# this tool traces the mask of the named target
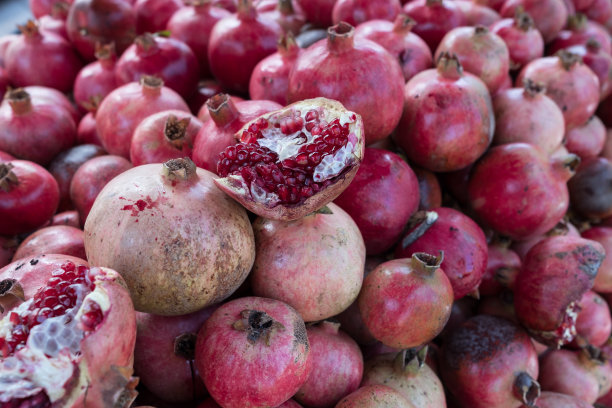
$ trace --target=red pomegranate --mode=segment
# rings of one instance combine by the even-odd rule
[[[82,118],[78,125],[77,130],[77,144],[92,144],[98,146],[102,148],[102,142],[99,137],[96,126],[96,121],[95,117],[94,112],[89,112]]]
[[[265,14],[267,18],[275,21],[282,29],[285,34],[299,35],[306,23],[306,18],[301,8],[292,0],[268,0],[267,5],[265,0],[260,0],[256,7],[261,12]]]
[[[222,93],[222,88],[216,80],[212,79],[203,79],[198,82],[197,89],[188,102],[192,112],[194,115],[198,115],[199,111],[204,108],[205,103],[211,98],[217,94]],[[198,118],[203,122],[206,120]]]
[[[59,106],[63,107],[70,115],[73,119],[74,123],[76,124],[80,121],[82,114],[69,98],[67,95],[55,89],[42,86],[27,86],[22,89],[29,94],[31,98],[35,99]]]
[[[70,227],[80,228],[81,224],[80,225],[79,214],[75,209],[70,211],[59,212],[55,215],[54,215],[51,221],[51,226],[59,225],[72,226]]]
[[[10,238],[0,236],[0,268],[2,268],[10,263],[12,259],[17,247],[19,243],[17,239],[12,237]],[[2,302],[0,299],[0,306],[2,306]]]
[[[606,24],[612,17],[612,5],[609,1],[605,0],[594,0],[589,7],[579,10],[585,13],[588,18],[597,22],[601,24]]]
[[[86,260],[86,256],[83,241],[83,231],[77,228],[70,226],[50,226],[38,230],[26,238],[19,246],[13,258],[15,260],[32,257],[44,254],[60,254],[72,256]]]
[[[521,268],[521,259],[517,253],[507,247],[504,243],[497,242],[493,242],[488,245],[487,267],[480,284],[478,288],[480,295],[489,296],[498,294],[506,288],[513,289],[516,277]]]
[[[612,75],[609,74],[612,70],[612,55],[611,55],[603,50],[599,42],[590,39],[585,45],[575,45],[567,48],[567,51],[580,56],[584,64],[592,70],[599,79],[600,89],[600,100],[603,101],[612,93]]]
[[[334,24],[344,22],[356,26],[364,22],[372,20],[382,20],[393,21],[401,11],[401,4],[399,0],[385,0],[373,2],[366,0],[337,0],[332,11],[332,20]]]
[[[612,293],[612,257],[606,256],[602,262],[594,281],[593,290],[600,293]],[[582,232],[582,236],[583,238],[599,242],[603,246],[606,253],[612,253],[612,228],[605,226],[595,226]]]
[[[565,136],[565,145],[568,151],[577,155],[583,160],[598,156],[602,152],[606,138],[606,128],[602,121],[597,116],[593,116],[583,125],[569,130]]]
[[[543,391],[537,401],[537,406],[540,408],[592,408],[592,405],[581,399],[569,395],[547,391]]]
[[[524,12],[521,8],[517,8],[515,13],[514,18],[507,18],[494,23],[490,27],[491,31],[501,37],[506,44],[509,52],[511,69],[518,69],[535,59],[543,57],[544,51],[544,42],[541,32],[535,28],[535,23],[529,14]]]
[[[136,31],[138,34],[149,33],[154,33],[165,30],[169,21],[173,14],[184,6],[183,2],[179,0],[136,0],[133,5],[136,16]]]
[[[83,110],[92,111],[96,111],[100,103],[109,93],[119,86],[115,76],[116,57],[114,43],[111,43],[106,45],[98,47],[95,54],[97,61],[87,65],[80,70],[74,82],[74,87],[73,94],[75,101]]]
[[[413,167],[413,171],[414,171],[419,183],[419,195],[420,199],[419,204],[419,210],[430,210],[442,206],[442,191],[437,176],[433,172],[417,167]]]
[[[30,10],[36,19],[39,19],[44,16],[53,14],[55,7],[69,7],[73,1],[69,0],[67,1],[61,0],[29,0],[28,2]]]
[[[469,0],[457,0],[456,4],[457,6],[465,16],[466,26],[484,26],[486,27],[500,20],[501,18],[498,12],[486,6],[481,5]]]
[[[560,32],[548,46],[548,53],[553,54],[560,50],[565,49],[574,45],[586,45],[589,40],[593,40],[599,43],[602,49],[609,54],[612,50],[612,42],[609,34],[605,28],[596,22],[590,21],[582,12],[568,17],[567,29]]]
[[[568,10],[565,5],[563,0],[506,0],[500,10],[500,14],[504,17],[512,17],[520,7],[533,18],[536,27],[541,33],[545,43],[549,42],[562,30],[566,23],[568,16]]]
[[[593,291],[586,291],[578,302],[579,311],[576,321],[576,337],[571,345],[576,348],[588,345],[596,347],[603,347],[612,333],[612,320],[609,306],[605,299]]]
[[[317,26],[326,28],[333,25],[332,16],[333,9],[337,0],[296,0],[297,3],[303,11],[307,18],[307,20]]]
[[[466,17],[462,10],[457,5],[454,1],[442,0],[413,0],[404,5],[403,12],[416,21],[417,24],[413,30],[418,35],[427,43],[432,51],[436,49],[438,45],[447,32],[457,27],[464,26],[467,24]]]

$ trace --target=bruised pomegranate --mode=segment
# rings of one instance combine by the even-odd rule
[[[596,275],[593,287],[594,290],[600,293],[612,293],[612,256],[607,255],[604,259]],[[583,238],[599,242],[604,248],[606,254],[612,254],[612,228],[605,226],[598,226],[587,229],[581,233]]]
[[[43,254],[61,254],[73,256],[86,260],[86,257],[83,240],[83,231],[77,228],[70,226],[50,226],[38,230],[26,238],[18,247],[13,259],[16,260]]]
[[[369,385],[361,387],[341,400],[334,408],[412,408],[416,407],[412,404],[398,392],[388,386],[376,384],[377,385]]]
[[[276,407],[294,395],[307,379],[312,368],[309,343],[304,322],[296,311],[285,303],[276,300],[254,297],[245,297],[228,302],[219,307],[206,322],[198,334],[195,352],[195,362],[206,387],[212,397],[225,408],[237,408]]]
[[[125,279],[138,311],[166,315],[179,315],[193,312],[224,299],[237,289],[250,271],[255,255],[255,248],[252,229],[245,210],[214,186],[212,173],[196,167],[188,158],[171,160],[163,164],[142,165],[126,171],[108,183],[98,196],[85,223],[85,246],[89,262],[94,265],[106,265],[119,269]]]
[[[530,15],[518,7],[513,18],[506,18],[494,23],[490,27],[491,31],[501,37],[506,44],[509,52],[510,64],[510,69],[518,69],[535,59],[542,57],[544,52],[544,41],[541,34],[535,27],[534,22]]]
[[[281,110],[262,115],[248,123],[237,133],[240,143],[226,148],[219,156],[217,171],[220,178],[214,180],[220,189],[232,196],[249,210],[263,217],[282,220],[296,220],[322,207],[334,199],[345,189],[355,176],[363,155],[363,124],[360,116],[347,110],[338,102],[322,98],[317,98],[294,103]]]
[[[576,334],[575,324],[579,309],[577,303],[586,291],[591,289],[598,269],[605,255],[604,249],[598,242],[571,236],[554,236],[542,240],[529,251],[516,278],[514,293],[514,304],[518,319],[536,340],[550,346],[559,347],[572,341]]]
[[[104,268],[90,268],[66,262],[54,270],[49,278],[33,297],[10,311],[0,322],[0,353],[2,357],[0,368],[0,402],[3,406],[70,407],[129,407],[135,396],[134,387],[137,381],[131,378],[132,368],[132,356],[136,334],[135,316],[133,306],[121,276],[115,271]]]

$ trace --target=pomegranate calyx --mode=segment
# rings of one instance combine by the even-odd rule
[[[14,186],[19,184],[18,178],[12,170],[14,166],[10,163],[0,163],[0,190],[7,192],[11,191]]]
[[[281,14],[286,16],[290,16],[295,14],[295,9],[294,9],[292,0],[278,0],[277,8],[280,12]]]
[[[266,346],[270,346],[270,341],[272,334],[276,331],[284,331],[285,327],[280,322],[273,320],[271,316],[264,312],[255,310],[243,310],[241,313],[241,319],[236,321],[233,325],[234,329],[247,332],[247,339],[249,343],[253,344],[257,343],[261,338]]]
[[[188,180],[196,176],[196,165],[190,158],[186,157],[185,158],[173,159],[167,161],[163,163],[162,170],[162,174],[168,181],[173,182],[180,180]]]
[[[161,90],[164,85],[164,81],[159,77],[151,75],[143,75],[140,80],[141,85],[143,90],[143,94],[146,96],[150,95],[151,96],[158,96],[161,92]]]
[[[555,54],[559,59],[561,65],[566,71],[570,71],[575,64],[582,63],[582,58],[580,55],[570,52],[566,50],[560,50]]]
[[[337,54],[347,51],[353,48],[354,44],[354,36],[355,28],[350,24],[344,21],[328,28],[327,33],[328,42],[327,43],[330,51]]]
[[[525,12],[523,7],[518,7],[515,11],[514,21],[515,26],[522,30],[522,31],[526,32],[535,27],[534,19],[526,12]]]
[[[411,261],[413,269],[417,270],[425,275],[430,275],[434,273],[438,269],[439,269],[444,259],[444,251],[440,250],[438,257],[424,252],[417,252],[412,255]]]
[[[394,24],[393,31],[397,33],[406,33],[410,32],[417,23],[414,19],[409,16],[405,14],[400,14],[395,18]]]
[[[4,313],[5,308],[8,304],[13,305],[15,304],[15,298],[22,302],[26,300],[23,288],[17,280],[8,278],[0,281],[0,313]]]
[[[567,21],[567,25],[568,29],[575,32],[578,31],[583,31],[586,27],[588,20],[587,16],[585,14],[581,13],[576,13],[576,14],[569,16]]]
[[[426,0],[426,6],[430,6],[441,5],[443,2],[443,0]]]
[[[586,43],[587,50],[592,53],[598,53],[601,49],[601,43],[594,38],[589,38]]]
[[[182,149],[187,129],[190,123],[190,116],[179,120],[176,116],[171,114],[167,119],[164,128],[164,134],[166,138],[172,145],[178,149]]]
[[[538,83],[529,78],[524,78],[523,83],[524,95],[530,98],[532,98],[540,94],[543,94],[546,90],[545,85],[541,83]]]
[[[416,374],[424,365],[427,357],[428,347],[426,344],[425,346],[406,349],[399,352],[396,356],[393,363],[394,369],[399,373],[409,373]]]
[[[539,398],[541,390],[539,383],[526,372],[520,372],[516,377],[513,388],[514,388],[514,393],[521,402],[528,407],[535,407],[535,401]]]
[[[187,360],[194,360],[195,356],[195,347],[197,336],[197,334],[189,332],[187,332],[179,335],[175,338],[174,343],[174,354]]]
[[[159,48],[155,39],[155,35],[150,33],[145,33],[135,38],[134,42],[137,47],[137,53],[144,56],[149,56],[159,51]]]
[[[487,27],[480,25],[479,25],[475,27],[474,35],[477,36],[481,36],[486,34],[489,33],[489,29]]]
[[[254,19],[257,15],[257,10],[253,4],[252,0],[238,0],[237,9],[238,18],[242,20],[247,19]]]
[[[567,155],[557,158],[552,161],[552,165],[558,177],[564,181],[568,181],[572,177],[573,177],[581,161],[580,157],[578,155],[571,153],[567,154]]]
[[[456,54],[444,51],[440,53],[436,65],[437,70],[439,74],[448,79],[455,80],[460,79],[463,75],[463,68]]]
[[[295,39],[295,37],[292,32],[288,32],[279,38],[278,45],[278,52],[284,56],[289,57],[297,55],[300,49]]]
[[[427,232],[427,231],[437,220],[439,216],[435,211],[419,211],[413,215],[409,221],[408,226],[409,230],[411,230],[404,238],[401,243],[403,249],[407,248]]]
[[[26,24],[17,26],[20,32],[27,38],[39,37],[40,33],[38,25],[34,20],[28,20]]]
[[[213,96],[206,101],[206,106],[210,114],[210,117],[219,128],[223,128],[228,126],[237,119],[239,118],[239,112],[234,102],[228,94],[220,93]]]
[[[115,42],[111,42],[106,44],[96,44],[95,56],[98,61],[108,61],[115,62],[116,58]]]
[[[18,115],[22,115],[26,114],[30,112],[32,108],[31,99],[29,93],[22,88],[17,88],[8,92],[5,97],[11,107],[14,114]]]

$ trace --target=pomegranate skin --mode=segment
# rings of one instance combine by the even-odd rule
[[[70,211],[60,212],[55,215],[54,216],[51,221],[51,226],[59,225],[72,226],[70,227],[80,228],[79,214],[75,209]]]
[[[355,177],[349,186],[334,202],[349,214],[358,226],[365,242],[367,255],[378,255],[387,251],[396,243],[409,219],[419,206],[419,188],[418,181],[410,166],[394,153],[380,149],[366,148],[364,158]]]
[[[420,199],[419,204],[419,210],[430,210],[434,208],[442,206],[442,193],[439,181],[435,173],[414,166],[413,170],[419,182],[419,195]]]
[[[602,152],[606,137],[606,127],[597,116],[592,116],[584,125],[569,130],[566,135],[565,145],[568,151],[577,155],[583,160],[598,156]]]
[[[596,273],[605,255],[604,247],[597,242],[577,237],[565,236],[553,236],[540,241],[527,254],[521,270],[515,279],[514,302],[517,318],[536,340],[547,345],[559,347],[572,341],[576,334],[575,324],[577,313],[576,304],[587,290],[592,288]]]
[[[433,255],[439,251],[444,251],[444,258],[441,267],[452,285],[455,300],[476,292],[487,266],[487,245],[484,233],[478,225],[464,214],[451,208],[440,207],[432,210],[431,216],[437,215],[437,219],[423,234],[414,236],[424,223],[430,223],[429,219],[424,221],[407,232],[396,248],[394,255],[396,259],[409,257],[418,252],[425,252]]]
[[[288,222],[257,218],[253,224],[257,248],[257,253],[251,276],[251,281],[254,294],[284,301],[296,309],[305,321],[318,321],[335,315],[346,309],[357,297],[361,288],[365,261],[365,246],[358,227],[346,212],[331,202],[327,207],[331,213],[316,212],[295,221]],[[306,247],[303,242],[312,242]]]
[[[476,76],[463,72],[461,65],[456,57],[446,55],[439,59],[437,68],[424,71],[416,75],[405,85],[404,92],[405,103],[402,118],[393,137],[396,142],[406,153],[410,161],[430,171],[439,172],[448,172],[462,169],[473,163],[485,152],[492,140],[495,124],[493,108],[491,98],[485,84]]]
[[[592,405],[578,398],[568,395],[547,391],[543,391],[537,401],[537,406],[540,408],[592,408]]]
[[[154,33],[165,30],[170,19],[174,13],[184,6],[183,2],[179,0],[136,0],[133,5],[136,13],[136,31],[138,34],[149,33]]]
[[[544,41],[540,32],[535,28],[533,20],[527,13],[517,13],[514,18],[506,18],[494,23],[490,26],[490,30],[503,39],[508,48],[510,59],[510,69],[519,69],[534,59],[541,58],[544,53]]]
[[[369,385],[361,387],[341,400],[334,408],[412,408],[416,407],[412,404],[398,392],[387,386],[377,384],[375,385]]]
[[[28,232],[44,225],[55,213],[59,203],[59,188],[53,176],[44,168],[33,162],[18,160],[0,163],[0,235],[9,236]]]
[[[568,29],[561,31],[548,46],[548,54],[552,55],[558,51],[576,45],[586,45],[591,40],[597,42],[604,51],[609,54],[612,50],[612,45],[610,37],[606,29],[598,23],[588,20],[585,15],[579,13],[569,17],[568,22]]]
[[[77,75],[74,81],[74,87],[73,91],[74,99],[81,109],[87,111],[95,111],[98,107],[100,102],[111,92],[119,86],[115,75],[116,57],[114,46],[109,44],[96,49],[96,55],[97,61],[91,63],[83,67]]]
[[[567,51],[579,55],[582,59],[585,65],[587,66],[595,73],[599,80],[600,88],[600,101],[605,100],[612,92],[612,76],[610,73],[612,70],[612,55],[604,51],[598,42],[594,41],[590,41],[585,45],[577,45],[567,48]]]
[[[569,181],[568,185],[572,207],[577,213],[589,219],[602,219],[612,216],[612,162],[605,158],[598,157],[588,159],[579,166],[575,176]]]
[[[521,259],[517,253],[503,245],[498,243],[492,243],[488,245],[487,268],[478,287],[479,294],[486,296],[497,295],[505,288],[513,289],[515,279],[521,267]]]
[[[586,66],[582,62],[579,56],[565,51],[560,51],[556,56],[540,58],[532,61],[522,69],[516,81],[519,85],[527,78],[534,82],[543,84],[549,97],[555,101],[563,113],[565,122],[566,130],[582,125],[595,113],[600,98],[599,81],[596,75]]]
[[[594,281],[593,290],[599,293],[612,293],[612,257],[606,256],[602,262]],[[606,254],[612,253],[612,228],[605,226],[596,226],[583,231],[581,235],[583,238],[599,242],[604,247]]]
[[[403,12],[416,21],[417,24],[413,31],[427,43],[431,50],[435,50],[446,33],[455,28],[466,25],[467,21],[464,12],[452,1],[440,1],[417,0],[411,1],[404,5]]]
[[[225,408],[252,408],[266,406],[278,406],[295,394],[308,377],[312,369],[309,343],[304,323],[297,312],[285,303],[276,300],[256,297],[245,297],[228,302],[219,307],[206,322],[198,334],[195,353],[196,366],[211,396]],[[259,326],[266,323],[269,327]]]
[[[85,246],[90,264],[112,265],[121,270],[132,295],[136,309],[143,312],[170,316],[190,313],[225,299],[242,284],[251,268],[255,255],[253,232],[245,210],[229,197],[214,187],[213,174],[197,167],[188,159],[175,159],[162,164],[151,164],[135,167],[116,177],[104,187],[96,199],[85,224]],[[107,240],[109,231],[113,231],[117,239]],[[224,258],[223,264],[217,261]]]
[[[134,82],[119,87],[105,97],[96,113],[96,128],[104,147],[109,154],[118,155],[128,159],[132,135],[135,129],[142,120],[154,113],[170,109],[176,109],[189,112],[189,108],[179,94],[167,87],[163,86],[163,81],[157,78],[144,76],[139,83]]]
[[[305,14],[308,21],[320,27],[328,27],[333,25],[332,17],[333,9],[337,0],[295,0]]]
[[[605,0],[594,0],[590,7],[580,10],[585,13],[588,18],[597,22],[601,24],[606,24],[612,17],[612,5],[609,1]]]
[[[466,24],[468,26],[484,26],[486,27],[502,19],[497,11],[469,0],[458,0],[457,4],[458,8],[462,11],[465,16]]]
[[[310,358],[312,366],[312,370],[306,381],[301,387],[294,397],[300,403],[310,407],[332,407],[343,398],[358,389],[361,382],[363,371],[363,357],[360,349],[356,342],[346,334],[339,330],[339,324],[324,321],[319,324],[307,327],[307,333],[310,346]]]
[[[486,155],[474,166],[469,180],[468,189],[470,203],[477,216],[498,232],[517,240],[522,240],[545,233],[555,226],[563,217],[569,205],[569,197],[566,182],[573,173],[570,167],[575,160],[575,156],[550,160],[532,145],[521,143],[511,143],[491,148]],[[536,202],[542,204],[536,207],[531,204]]]
[[[596,347],[602,347],[608,340],[612,332],[612,320],[609,307],[605,299],[593,291],[586,291],[578,303],[580,309],[576,321],[576,330],[577,334],[575,340],[571,345],[575,348],[579,348],[582,345],[587,344]]]
[[[97,132],[95,116],[93,112],[89,112],[81,119],[78,125],[77,130],[77,144],[91,144],[96,145],[102,148],[102,142]]]
[[[453,332],[442,347],[441,365],[440,370],[444,383],[448,390],[462,406],[477,408],[493,407],[500,408],[518,408],[523,403],[532,407],[541,389],[535,380],[538,376],[538,357],[530,337],[521,327],[505,319],[493,316],[479,315],[468,320]]]
[[[38,255],[47,254],[60,254],[72,256],[86,260],[86,257],[83,240],[83,230],[69,226],[51,226],[40,229],[27,237],[19,246],[13,258],[13,261]]]
[[[292,102],[321,96],[339,101],[348,109],[362,116],[365,129],[365,145],[371,144],[388,136],[397,125],[400,119],[403,105],[402,92],[404,83],[403,74],[396,59],[382,47],[374,42],[354,36],[354,27],[345,23],[341,23],[328,29],[327,39],[318,41],[300,54],[290,75],[288,101]],[[386,105],[384,110],[379,109],[379,102],[384,100]]]
[[[568,11],[563,0],[506,0],[500,10],[501,17],[512,17],[516,14],[516,9],[520,7],[533,18],[536,27],[541,33],[545,43],[549,42],[562,30],[566,23],[568,16]]]
[[[105,185],[113,178],[133,167],[129,161],[119,156],[107,155],[91,158],[81,165],[75,173],[70,184],[70,198],[73,204],[79,213],[80,224],[84,226],[96,198]]]
[[[374,20],[384,20],[393,21],[401,11],[401,4],[399,0],[385,0],[374,2],[366,0],[337,0],[332,11],[332,18],[333,24],[337,24],[342,21],[355,26],[367,21]]]

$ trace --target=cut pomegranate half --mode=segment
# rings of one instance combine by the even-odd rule
[[[221,177],[214,181],[222,189],[249,210],[264,218],[283,220],[295,220],[321,208],[336,198],[349,184],[355,175],[364,155],[363,124],[361,116],[348,110],[339,102],[324,98],[315,98],[294,103],[280,110],[265,114],[246,124],[236,135],[239,143],[226,149],[220,154],[216,173]]]

